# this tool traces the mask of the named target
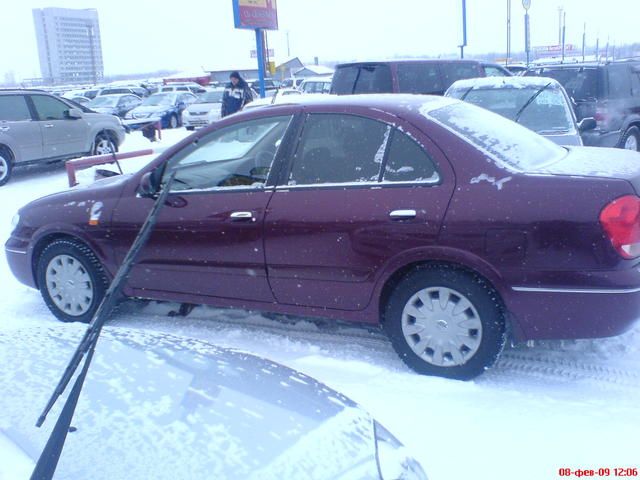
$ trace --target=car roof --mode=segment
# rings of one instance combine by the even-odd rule
[[[480,62],[476,60],[466,59],[417,59],[413,58],[411,59],[388,59],[378,60],[362,61],[338,64],[335,68],[340,68],[350,66],[354,66],[374,64],[387,64],[410,63],[435,63],[433,64],[450,63],[459,64],[463,63],[470,64],[480,64]]]
[[[560,83],[554,79],[546,77],[523,77],[516,76],[512,77],[486,77],[458,80],[451,85],[450,89],[465,88],[487,89],[508,88],[545,87],[550,84],[553,88],[560,87]]]

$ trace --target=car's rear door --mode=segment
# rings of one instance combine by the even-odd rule
[[[82,118],[70,118],[67,113],[71,107],[65,103],[51,96],[34,94],[29,96],[32,102],[38,118],[37,122],[41,130],[43,142],[43,156],[49,158],[67,156],[77,154],[86,153],[87,137],[89,133],[89,127],[87,121]]]
[[[347,310],[363,310],[370,301],[373,287],[382,269],[392,257],[404,251],[434,244],[454,186],[451,168],[442,154],[420,131],[398,119],[379,112],[377,118],[370,118],[371,109],[354,110],[354,114],[339,113],[320,107],[313,107],[317,110],[307,115],[298,146],[290,161],[290,166],[273,195],[265,219],[265,249],[269,281],[278,303]]]
[[[244,121],[211,132],[177,154],[170,165],[179,165],[182,170],[178,173],[167,205],[162,209],[153,233],[139,256],[128,281],[135,295],[169,298],[175,293],[195,296],[192,301],[206,303],[203,297],[220,297],[245,300],[273,302],[273,297],[266,278],[263,242],[263,219],[273,188],[265,187],[266,177],[292,118],[290,114]],[[152,204],[152,199],[138,197],[131,191],[119,204],[113,216],[112,227],[117,237],[115,245],[119,262],[123,259]]]
[[[35,160],[43,157],[43,153],[42,136],[38,122],[33,120],[32,114],[27,103],[24,95],[15,94],[0,95],[0,143],[7,145],[14,150],[14,154],[20,162]]]

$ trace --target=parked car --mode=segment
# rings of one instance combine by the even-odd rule
[[[280,88],[270,97],[262,98],[258,98],[249,103],[244,105],[243,110],[246,110],[254,108],[277,104],[287,103],[292,101],[296,98],[300,98],[303,92],[299,90],[291,88]]]
[[[182,113],[182,123],[187,130],[193,130],[198,127],[203,127],[221,118],[221,113],[222,97],[224,92],[224,88],[215,88],[198,95],[197,100],[189,105]]]
[[[87,97],[83,96],[75,96],[70,98],[66,97],[67,99],[85,106],[92,100]]]
[[[189,92],[193,94],[198,94],[206,92],[206,89],[202,86],[196,83],[170,83],[159,88],[159,93],[164,93]]]
[[[135,95],[127,94],[114,94],[110,95],[100,95],[88,103],[87,107],[96,112],[114,115],[124,118],[125,114],[142,103],[141,98]]]
[[[100,90],[97,96],[111,95],[120,94],[127,94],[134,95],[140,98],[148,97],[149,93],[145,88],[137,86],[126,87],[116,86],[106,87]]]
[[[628,151],[562,147],[495,113],[451,98],[415,95],[324,96],[297,103],[254,109],[225,118],[193,134],[133,174],[102,180],[87,188],[69,190],[34,201],[19,210],[5,248],[9,267],[20,282],[39,289],[52,314],[65,321],[89,321],[152,205],[161,185],[175,169],[176,177],[153,233],[130,273],[124,294],[128,296],[329,318],[383,326],[402,360],[419,373],[464,379],[479,375],[497,359],[509,333],[514,340],[594,338],[619,334],[636,322],[640,308],[640,154]]]
[[[524,63],[516,63],[512,64],[508,64],[504,67],[511,72],[514,76],[522,76],[528,69],[527,65]]]
[[[81,96],[91,100],[96,97],[101,89],[99,88],[92,88],[90,89],[72,90],[65,92],[62,96],[65,98],[73,99],[73,98]]]
[[[333,480],[339,478],[427,480],[423,469],[396,438],[353,401],[309,376],[259,357],[218,347],[200,340],[120,328],[102,333],[74,418],[74,430],[68,435],[54,478],[67,479],[177,479],[181,478],[250,479],[296,479]],[[1,390],[24,393],[18,403],[14,394],[0,396],[3,419],[0,441],[4,448],[12,448],[34,466],[51,430],[33,428],[34,416],[42,407],[42,393],[53,389],[53,375],[71,356],[77,343],[72,332],[32,328],[13,333],[0,332],[0,359],[5,367],[0,374]],[[0,477],[15,478],[11,469],[7,473],[0,464]],[[56,421],[52,412],[45,426]]]
[[[269,78],[264,78],[265,86],[265,90],[269,91],[276,90],[281,87],[281,82],[275,79]],[[250,80],[247,82],[252,89],[258,92],[260,91],[260,84],[259,80]]]
[[[601,63],[578,63],[541,66],[529,70],[525,75],[550,77],[559,81],[575,103],[575,110],[578,120],[591,117],[596,119],[597,127],[583,134],[584,145],[624,148],[640,152],[640,60],[623,60]]]
[[[492,77],[461,80],[455,82],[444,95],[466,101],[495,112],[528,128],[560,145],[582,146],[579,128],[569,98],[560,83],[550,78],[540,77]],[[595,127],[595,119],[583,119],[582,130]]]
[[[510,77],[514,74],[505,67],[497,63],[481,62],[482,69],[483,69],[486,77]]]
[[[14,167],[37,163],[48,163],[91,154],[100,154],[114,152],[124,140],[125,131],[120,121],[112,116],[95,113],[79,104],[50,94],[43,91],[17,89],[13,90],[0,90],[0,185],[8,183]]]
[[[471,60],[394,60],[377,62],[362,62],[336,65],[330,92],[339,95],[351,94],[396,93],[429,94],[443,95],[447,88],[457,80],[485,76],[485,72],[480,62]]]
[[[317,93],[318,94],[326,94],[330,93],[332,81],[332,77],[307,77],[300,83],[299,89],[302,93],[309,94]]]
[[[162,128],[176,128],[181,125],[183,110],[189,105],[197,101],[197,97],[191,93],[185,92],[180,92],[170,93],[157,93],[148,97],[137,107],[130,111],[125,115],[125,119],[131,120],[132,119],[157,118],[161,121]]]
[[[300,85],[304,79],[304,77],[298,77],[296,78],[288,78],[283,80],[281,84],[281,88],[299,88]]]

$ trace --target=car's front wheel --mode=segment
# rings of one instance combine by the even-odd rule
[[[58,239],[49,244],[42,252],[39,258],[36,269],[38,285],[42,296],[46,304],[51,311],[59,320],[67,322],[77,321],[82,322],[90,322],[108,287],[108,279],[100,262],[94,253],[83,243],[69,239]]]
[[[12,173],[13,167],[13,161],[11,153],[4,147],[0,147],[0,186],[6,184],[10,179]]]
[[[501,303],[495,290],[480,277],[469,272],[446,266],[426,265],[412,271],[397,284],[390,296],[383,313],[384,326],[396,351],[405,363],[418,373],[464,380],[476,377],[495,362],[505,343],[505,320]]]
[[[114,143],[108,135],[102,133],[97,135],[94,142],[93,155],[102,155],[115,153],[117,151],[116,147]]]
[[[629,150],[636,151],[640,151],[640,129],[632,125],[624,134],[621,140],[621,144],[622,148]]]

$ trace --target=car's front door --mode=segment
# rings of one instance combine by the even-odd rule
[[[51,96],[34,94],[29,96],[37,114],[43,140],[43,156],[49,158],[67,156],[77,154],[86,153],[87,137],[89,133],[89,127],[87,121],[82,118],[70,118],[68,112],[72,107],[61,101]]]
[[[362,116],[331,113],[313,113],[307,116],[299,143],[290,163],[289,173],[281,181],[270,203],[265,221],[265,249],[270,284],[278,303],[347,310],[361,310],[368,305],[377,276],[390,259],[401,252],[434,244],[454,186],[451,168],[442,154],[420,131],[394,117],[386,119],[387,123]],[[400,126],[403,130],[390,126],[390,121]]]
[[[266,178],[291,120],[292,116],[273,116],[238,123],[216,130],[201,138],[175,155],[165,167],[164,176],[173,167],[179,168],[168,203],[162,210],[150,240],[141,252],[129,278],[129,285],[139,296],[170,296],[174,293],[196,296],[192,301],[207,303],[202,297],[221,297],[245,300],[273,302],[273,297],[267,281],[263,245],[263,223],[265,210],[274,189],[265,187]],[[121,261],[152,204],[152,200],[132,195],[122,199],[113,216],[113,229],[118,232],[117,254]]]
[[[40,159],[43,155],[42,136],[38,122],[33,121],[31,112],[25,99],[24,95],[7,94],[5,95],[0,95],[0,142],[8,145],[13,149],[17,159],[22,162]]]

